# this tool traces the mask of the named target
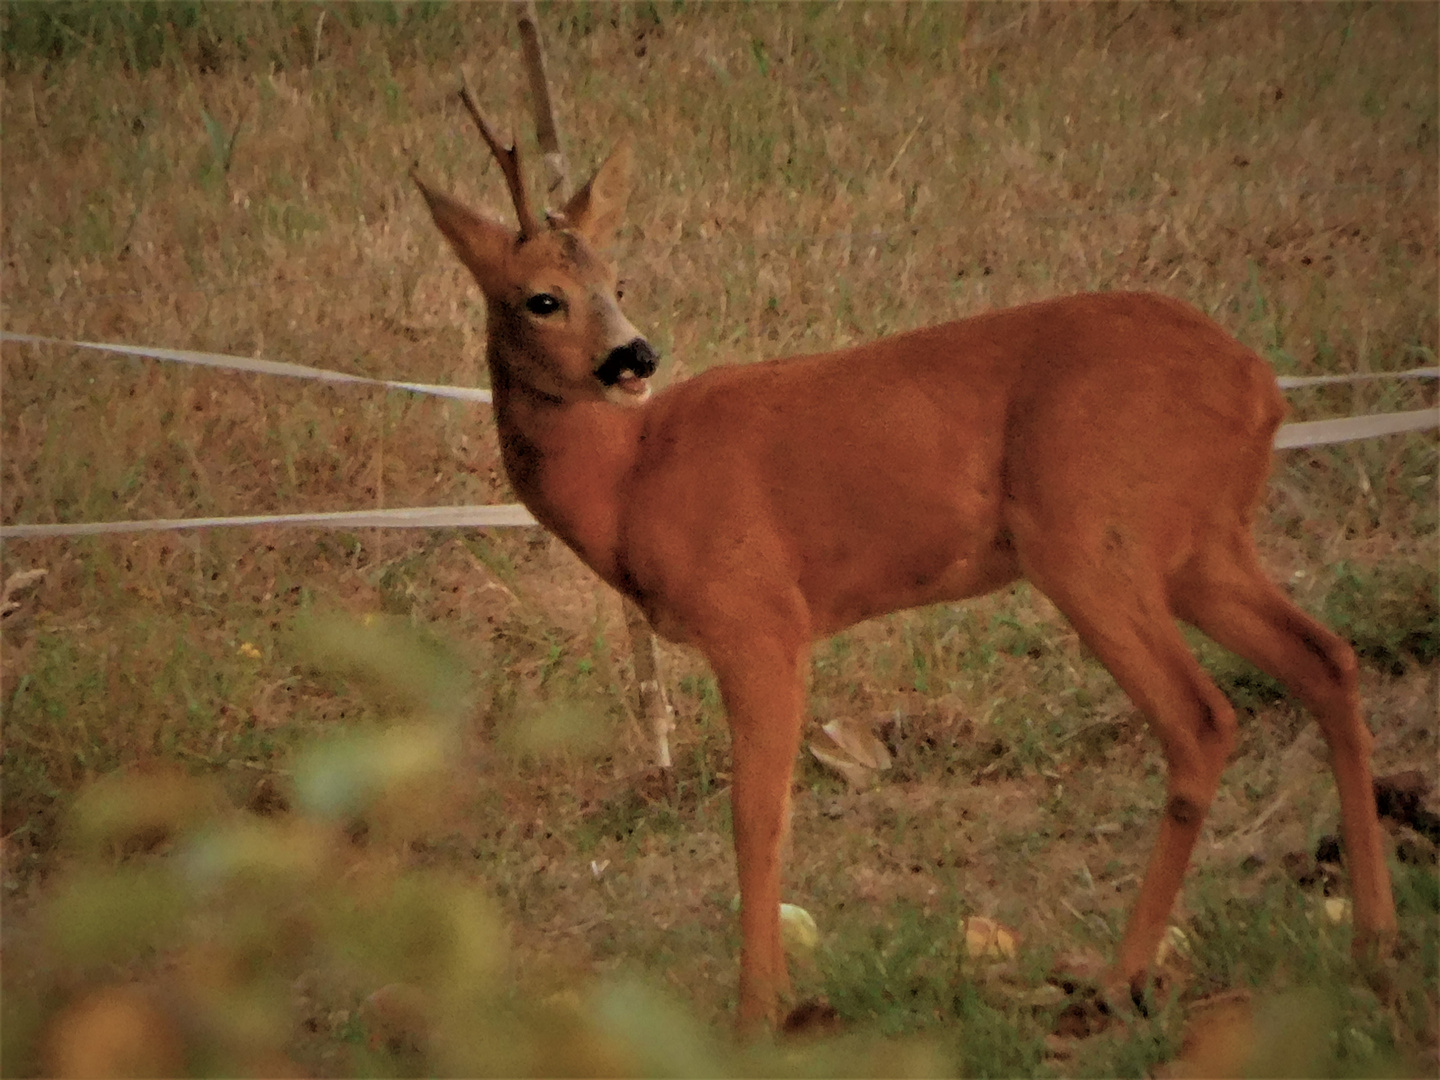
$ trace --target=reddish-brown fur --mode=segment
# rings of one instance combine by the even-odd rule
[[[780,853],[802,724],[810,643],[876,614],[986,593],[1024,576],[1053,600],[1150,721],[1170,767],[1161,831],[1114,968],[1117,982],[1144,979],[1235,738],[1235,712],[1187,649],[1174,621],[1181,618],[1285,682],[1318,718],[1331,749],[1354,892],[1357,948],[1384,943],[1396,924],[1371,784],[1370,749],[1350,646],[1295,607],[1262,573],[1250,531],[1285,406],[1266,363],[1193,308],[1160,295],[1116,293],[1071,296],[901,334],[844,351],[713,370],[642,401],[639,384],[603,387],[594,372],[633,329],[617,312],[614,270],[599,253],[612,237],[626,193],[627,156],[608,161],[551,228],[523,238],[421,185],[437,224],[484,290],[489,318],[489,361],[504,462],[521,500],[607,582],[639,603],[659,633],[702,650],[716,673],[732,727],[734,828],[742,903],[741,1022],[771,1021],[789,982],[779,933]],[[523,304],[542,291],[565,300],[563,313],[536,318]]]

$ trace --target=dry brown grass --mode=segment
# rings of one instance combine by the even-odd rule
[[[549,7],[542,13],[557,103],[577,176],[627,133],[638,137],[637,187],[620,246],[628,314],[662,348],[670,374],[845,344],[998,306],[1080,289],[1154,288],[1197,304],[1289,373],[1395,370],[1434,360],[1437,348],[1437,10],[1427,5],[1033,5],[661,6]],[[374,714],[359,694],[295,664],[283,628],[308,605],[401,614],[456,641],[485,687],[481,740],[536,703],[572,694],[599,703],[621,732],[607,763],[498,767],[507,800],[482,798],[475,828],[533,945],[567,943],[581,968],[639,955],[670,971],[692,999],[719,1010],[728,991],[730,864],[724,838],[724,741],[712,688],[693,659],[676,652],[679,759],[700,777],[681,817],[579,819],[589,778],[627,773],[645,761],[616,684],[625,667],[618,609],[570,555],[535,535],[217,530],[201,534],[6,543],[3,569],[50,568],[38,605],[5,625],[5,872],[14,887],[46,870],[58,813],[81,782],[118,764],[161,757],[221,771],[247,796],[255,765],[270,769],[301,735]],[[481,384],[484,314],[405,178],[410,161],[460,197],[507,217],[503,186],[452,96],[461,66],[500,123],[523,126],[516,36],[508,10],[486,6],[363,8],[198,8],[201,27],[173,33],[144,72],[103,51],[11,62],[4,72],[0,290],[6,330],[207,349],[404,379]],[[935,723],[945,697],[1001,750],[957,740],[928,759],[909,786],[837,811],[876,830],[836,836],[830,783],[807,766],[797,812],[796,892],[823,896],[1000,912],[1039,936],[1076,933],[1062,906],[1030,901],[1074,869],[1075,854],[987,788],[939,794],[946,765],[964,776],[998,761],[1014,799],[1087,824],[1124,822],[1124,835],[1087,833],[1089,870],[1122,882],[1141,858],[1158,761],[1138,730],[1061,742],[1069,731],[1132,714],[1044,603],[1024,594],[973,604],[968,624],[946,611],[880,620],[816,651],[816,712],[900,709]],[[45,348],[4,346],[0,515],[7,524],[509,501],[487,415],[469,406]],[[1263,536],[1277,571],[1318,606],[1337,562],[1436,564],[1434,440],[1407,438],[1280,458]],[[1366,677],[1383,765],[1434,761],[1434,669]],[[1282,706],[1252,738],[1220,818],[1239,821],[1277,789],[1272,755],[1299,724]],[[1291,398],[1302,418],[1434,404],[1434,389],[1414,383],[1306,392]],[[1014,622],[1048,642],[1038,656],[985,646]],[[1113,919],[1132,892],[1092,888],[1081,906]],[[554,834],[545,874],[512,817]],[[1313,841],[1323,797],[1276,822]],[[592,856],[613,861],[608,893],[582,890]],[[998,824],[952,836],[944,824],[964,813]],[[204,117],[234,143],[227,171]]]

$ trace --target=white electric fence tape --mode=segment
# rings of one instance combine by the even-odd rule
[[[160,531],[231,526],[306,525],[324,528],[416,528],[533,526],[539,523],[521,504],[401,508],[377,510],[177,519],[161,519],[70,524],[0,525],[0,539],[38,538]]]
[[[520,504],[476,506],[420,507],[318,513],[56,524],[0,525],[0,539],[38,538],[233,526],[302,525],[325,528],[411,528],[536,526],[534,517]],[[221,369],[288,376],[329,382],[376,386],[474,402],[491,402],[489,390],[370,378],[296,364],[193,351],[109,343],[83,342],[0,331],[0,341],[76,347],[206,366]],[[1440,428],[1440,409],[1429,409],[1285,424],[1278,431],[1274,445],[1276,450],[1323,445],[1412,431]],[[1401,372],[1313,376],[1280,376],[1277,380],[1282,389],[1383,379],[1440,378],[1440,367],[1424,367]]]
[[[108,343],[74,341],[0,331],[0,340],[31,344],[49,344],[90,349],[229,370],[277,375],[336,383],[366,385],[405,390],[417,393],[475,402],[491,403],[492,397],[490,390],[370,378],[297,364],[187,350]]]
[[[1440,409],[1433,408],[1392,413],[1348,417],[1326,420],[1300,422],[1282,425],[1276,435],[1274,446],[1276,450],[1304,447],[1310,447],[1371,438],[1391,434],[1440,428]]]
[[[1312,376],[1277,376],[1277,384],[1283,389],[1289,389],[1310,386],[1349,383],[1385,379],[1393,379],[1440,378],[1440,367],[1422,367],[1399,372],[1358,373]]]

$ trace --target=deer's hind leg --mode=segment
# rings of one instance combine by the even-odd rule
[[[1116,961],[1115,974],[1137,989],[1143,982],[1165,928],[1205,818],[1237,736],[1234,709],[1192,656],[1176,625],[1161,577],[1136,546],[1111,527],[1087,545],[1080,530],[1051,529],[1028,536],[1029,543],[1018,544],[1027,578],[1053,600],[1143,714],[1158,737],[1167,763],[1167,797],[1159,831]]]
[[[1331,751],[1331,761],[1340,799],[1345,852],[1354,894],[1357,954],[1385,950],[1396,931],[1396,917],[1374,796],[1371,763],[1372,735],[1364,720],[1358,692],[1356,659],[1350,645],[1300,610],[1264,574],[1249,533],[1237,532],[1222,536],[1200,549],[1176,578],[1172,590],[1177,614],[1217,642],[1283,682],[1315,716]]]

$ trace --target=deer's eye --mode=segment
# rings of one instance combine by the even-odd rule
[[[617,301],[623,299],[625,294],[625,282],[622,280],[616,284],[615,295]]]
[[[550,315],[560,310],[563,305],[559,298],[547,293],[538,293],[528,298],[525,303],[527,310],[533,314],[542,317]]]

